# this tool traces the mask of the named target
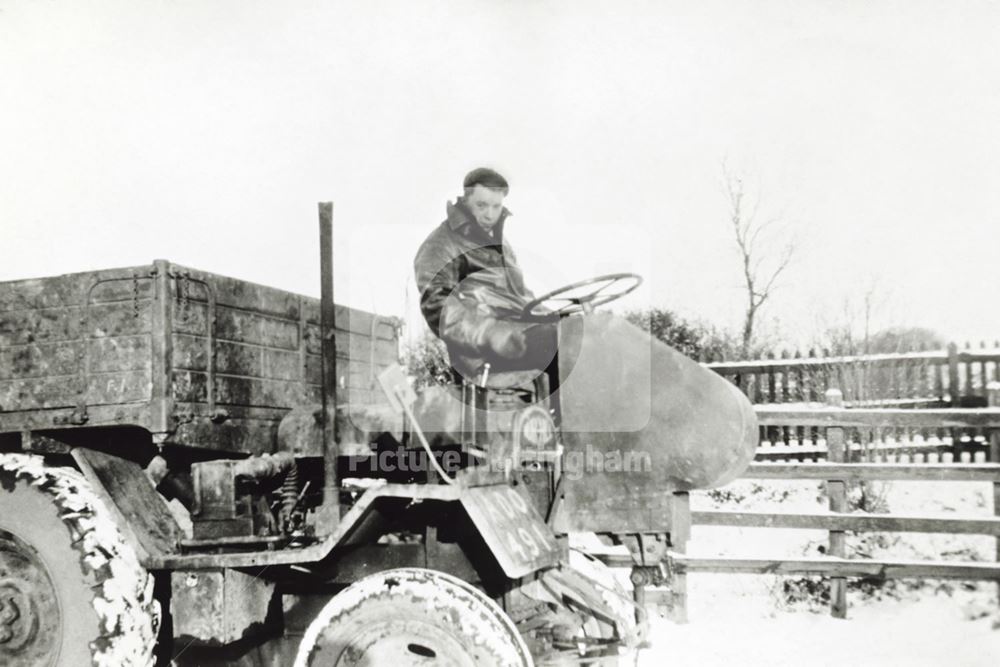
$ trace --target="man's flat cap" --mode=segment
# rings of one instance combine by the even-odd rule
[[[507,180],[500,174],[494,170],[486,167],[481,167],[471,171],[464,177],[463,186],[466,188],[471,188],[477,185],[481,185],[487,188],[496,189],[501,189],[506,192],[510,189]]]

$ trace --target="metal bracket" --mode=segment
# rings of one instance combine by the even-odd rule
[[[54,417],[53,422],[58,425],[85,425],[89,420],[89,416],[86,404],[81,402],[69,415],[58,415]]]
[[[629,550],[634,562],[638,566],[657,566],[666,558],[668,546],[666,534],[658,533],[647,534],[637,533],[618,536],[621,541]]]

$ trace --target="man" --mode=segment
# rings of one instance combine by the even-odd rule
[[[446,343],[453,368],[468,379],[479,380],[488,362],[492,371],[545,369],[555,354],[556,336],[555,325],[526,321],[521,316],[523,307],[535,297],[527,288],[513,251],[504,238],[504,226],[511,214],[502,204],[510,189],[504,177],[492,169],[478,168],[467,174],[463,182],[464,194],[453,204],[447,204],[447,218],[425,240],[418,251],[414,263],[417,285],[421,295],[421,310],[431,330]]]

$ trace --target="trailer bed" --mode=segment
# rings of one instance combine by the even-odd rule
[[[318,299],[157,260],[149,265],[0,283],[0,434],[68,428],[126,426],[143,427],[160,443],[256,453],[273,451],[278,421],[293,407],[320,403],[321,363]],[[376,388],[376,374],[398,360],[398,320],[337,305],[336,324],[338,403],[374,405],[385,401]]]

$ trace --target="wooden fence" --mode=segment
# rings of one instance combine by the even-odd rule
[[[829,391],[825,408],[758,409],[763,426],[801,426],[820,431],[825,442],[827,463],[754,463],[746,473],[745,478],[826,480],[830,512],[820,514],[774,513],[740,511],[691,511],[688,494],[676,494],[680,527],[672,536],[673,545],[667,561],[672,578],[676,619],[686,620],[686,575],[697,572],[820,575],[831,577],[831,610],[834,617],[846,617],[846,578],[944,578],[1000,581],[1000,562],[910,561],[846,559],[845,532],[888,531],[991,535],[997,538],[997,561],[1000,561],[1000,467],[1000,409],[898,410],[859,410],[844,408],[839,391]],[[847,512],[847,483],[865,480],[948,481],[958,482],[981,481],[993,483],[994,518],[946,516],[909,516]],[[850,463],[848,433],[851,429],[887,427],[897,428],[939,428],[982,429],[988,436],[989,463]],[[704,558],[685,555],[690,525],[817,529],[829,531],[828,557],[788,559],[736,558],[732,557]]]
[[[917,350],[900,353],[853,356],[833,356],[812,351],[804,357],[798,352],[794,357],[786,352],[781,357],[748,361],[708,361],[706,365],[739,386],[755,404],[812,402],[821,401],[827,389],[837,388],[842,391],[847,405],[874,407],[983,407],[986,403],[987,387],[990,382],[1000,381],[1000,342],[989,348],[982,342],[977,350],[967,342],[963,350],[953,343],[944,350]]]
[[[710,363],[706,365],[738,385],[756,405],[762,418],[759,460],[822,461],[827,455],[820,428],[801,418],[801,406],[815,407],[829,389],[839,389],[844,398],[844,405],[852,408],[852,424],[845,426],[848,445],[847,461],[932,463],[945,462],[982,462],[988,459],[987,435],[981,423],[950,421],[948,410],[1000,404],[1000,348],[960,349],[954,343],[946,350],[845,357],[804,358]],[[915,408],[927,414],[912,416]]]

